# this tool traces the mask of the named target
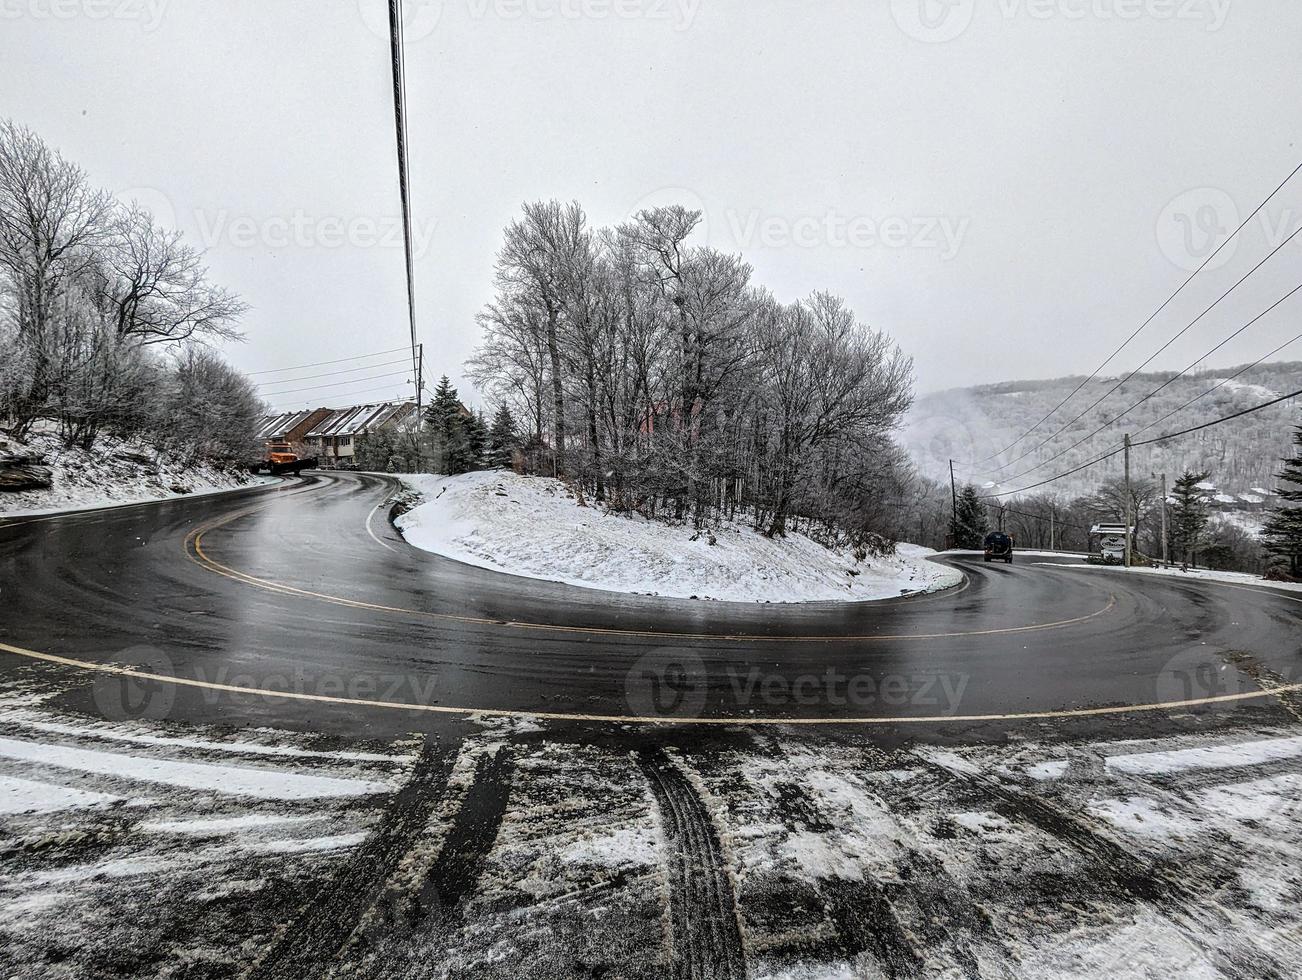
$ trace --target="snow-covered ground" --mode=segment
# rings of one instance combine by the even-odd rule
[[[0,492],[0,517],[14,517],[93,508],[231,490],[267,482],[269,478],[252,476],[245,470],[197,462],[188,465],[176,464],[150,446],[102,435],[91,452],[66,448],[52,433],[38,432],[23,443],[0,435],[0,456],[33,452],[45,455],[45,464],[54,472],[52,489],[17,492]]]
[[[1293,592],[1302,593],[1302,583],[1286,583],[1267,581],[1260,576],[1248,573],[1202,569],[1182,570],[1178,568],[1156,567],[1134,567],[1127,569],[1117,566],[1088,565],[1083,563],[1079,565],[1058,565],[1058,567],[1082,568],[1126,574],[1181,578],[1248,586],[1264,587]]]
[[[931,550],[902,543],[894,556],[871,557],[857,565],[851,555],[832,551],[800,533],[789,533],[785,539],[770,540],[742,523],[727,524],[698,535],[692,527],[609,513],[589,500],[584,507],[560,480],[495,471],[452,476],[402,477],[423,501],[398,519],[397,525],[412,545],[464,562],[507,573],[597,589],[671,597],[764,602],[871,600],[942,589],[962,581],[959,571],[927,560]]]
[[[4,976],[86,978],[109,976],[471,976],[519,979],[563,976],[812,978],[893,976],[1178,978],[1300,975],[1302,961],[1302,726],[1244,721],[1216,732],[1127,741],[1025,740],[992,747],[900,746],[775,731],[738,732],[726,740],[663,746],[643,740],[568,738],[544,725],[481,719],[461,741],[355,745],[272,730],[215,731],[141,722],[97,722],[61,713],[41,697],[12,690],[0,696],[5,738],[0,756],[0,965]]]

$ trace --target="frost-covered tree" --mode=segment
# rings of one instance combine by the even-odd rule
[[[969,484],[963,487],[958,496],[956,509],[951,519],[950,532],[955,547],[969,550],[983,547],[984,538],[989,529],[988,516],[984,505],[975,487]]]
[[[198,352],[190,342],[236,338],[235,323],[245,307],[233,294],[211,283],[197,251],[185,244],[179,233],[158,229],[148,212],[136,205],[125,205],[91,183],[85,173],[28,129],[0,119],[0,426],[22,439],[38,420],[53,420],[67,445],[90,449],[101,430],[127,437],[145,435],[165,440],[172,450],[233,459],[250,451],[260,407],[247,382],[213,354]]]
[[[1205,542],[1205,535],[1210,522],[1206,500],[1198,485],[1207,481],[1211,475],[1207,472],[1194,472],[1186,470],[1176,480],[1171,493],[1172,501],[1170,523],[1171,544],[1173,553],[1179,555],[1182,562],[1196,564],[1199,550]]]
[[[591,229],[579,205],[544,202],[526,206],[524,217],[508,226],[499,260],[496,295],[479,317],[484,339],[468,366],[473,379],[520,422],[523,465],[536,472],[564,475],[612,508],[703,523],[741,514],[759,530],[777,536],[795,524],[835,539],[839,533],[883,518],[908,476],[908,463],[894,447],[890,436],[911,401],[911,364],[888,338],[859,321],[840,299],[820,292],[793,304],[783,304],[752,282],[752,269],[740,257],[692,243],[701,213],[676,206],[647,209],[615,229]]]
[[[1297,578],[1302,577],[1302,424],[1294,432],[1294,445],[1296,449],[1293,455],[1283,460],[1284,468],[1278,475],[1281,484],[1277,489],[1281,504],[1273,508],[1262,532],[1262,538],[1268,553],[1282,561],[1291,577]]]

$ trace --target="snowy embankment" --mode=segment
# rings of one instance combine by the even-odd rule
[[[0,456],[33,456],[43,459],[40,465],[51,470],[51,487],[0,493],[0,517],[13,517],[149,501],[236,489],[268,481],[240,469],[198,461],[182,463],[148,445],[101,435],[91,451],[65,447],[53,433],[37,432],[24,442],[0,436]]]
[[[1201,569],[1190,569],[1186,570],[1170,567],[1133,567],[1128,569],[1117,566],[1091,565],[1081,564],[1058,567],[1084,568],[1128,574],[1191,579],[1235,585],[1265,587],[1273,589],[1302,593],[1302,583],[1293,583],[1269,581],[1258,575],[1247,573]]]
[[[960,572],[925,559],[935,552],[913,545],[899,545],[896,556],[871,556],[857,564],[851,554],[833,551],[797,532],[775,541],[742,524],[733,522],[696,535],[694,528],[608,512],[598,505],[583,506],[560,480],[494,471],[452,477],[426,476],[402,477],[423,501],[396,521],[410,544],[466,563],[502,572],[596,589],[668,597],[767,602],[849,601],[877,599],[942,589],[961,582]]]

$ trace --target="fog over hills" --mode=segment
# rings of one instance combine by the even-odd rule
[[[1302,361],[1203,370],[1176,378],[1175,372],[1140,373],[1103,398],[1125,375],[1093,379],[1027,437],[1014,441],[1064,399],[1084,379],[1080,376],[1034,381],[1017,381],[937,392],[918,398],[901,438],[923,474],[948,481],[950,459],[955,460],[958,480],[997,490],[1023,489],[1062,474],[1120,446],[1126,432],[1137,442],[1215,420],[1302,388]],[[1292,427],[1299,420],[1302,398],[1296,397],[1240,419],[1156,445],[1137,447],[1132,454],[1132,473],[1138,477],[1165,472],[1172,481],[1183,469],[1208,470],[1220,489],[1237,495],[1258,487],[1274,489],[1281,458],[1290,450]],[[1102,480],[1123,474],[1121,454],[1033,491],[1075,496],[1092,491]],[[1140,402],[1165,383],[1166,387]]]

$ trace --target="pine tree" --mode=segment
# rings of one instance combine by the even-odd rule
[[[464,419],[463,423],[466,436],[466,462],[468,470],[478,470],[484,468],[484,458],[487,450],[489,438],[489,431],[481,413],[473,413]]]
[[[487,463],[490,468],[507,469],[512,468],[514,451],[518,444],[515,419],[507,405],[501,405],[495,413],[489,434]]]
[[[1302,425],[1298,425],[1294,435],[1294,443],[1297,449],[1293,456],[1282,460],[1284,468],[1277,476],[1283,483],[1292,486],[1282,486],[1276,489],[1282,504],[1272,509],[1261,535],[1267,552],[1287,563],[1289,575],[1295,578],[1302,577]]]
[[[442,474],[453,475],[469,471],[472,467],[465,412],[456,389],[451,384],[446,374],[440,380],[431,403],[425,414],[425,421],[430,433],[436,469]]]
[[[975,487],[969,484],[963,488],[959,495],[956,512],[951,519],[950,533],[956,547],[969,550],[983,548],[984,538],[988,530],[988,521],[987,514]]]
[[[1209,480],[1210,472],[1195,473],[1187,469],[1175,482],[1172,492],[1173,500],[1170,523],[1171,546],[1174,553],[1180,556],[1182,563],[1196,565],[1198,552],[1204,542],[1206,530],[1210,522],[1206,500],[1197,485]]]

